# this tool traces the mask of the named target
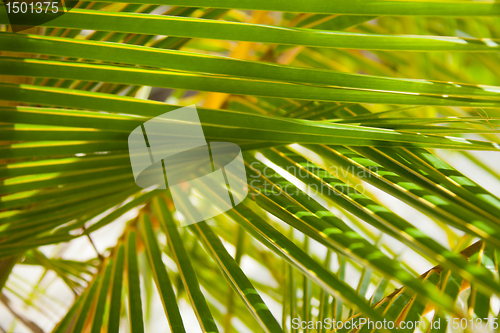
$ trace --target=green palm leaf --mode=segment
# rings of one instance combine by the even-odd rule
[[[458,322],[494,327],[498,315],[498,251],[500,247],[500,200],[495,185],[500,173],[485,157],[496,158],[499,150],[500,82],[497,76],[500,33],[498,1],[344,1],[181,0],[175,1],[117,1],[78,2],[73,9],[34,28],[13,34],[7,11],[13,3],[0,5],[0,281],[1,298],[0,331],[107,332],[145,332],[169,329],[173,332],[264,332],[323,333],[333,331],[325,323],[419,322],[423,327],[341,328],[335,332],[445,332]],[[128,152],[129,133],[150,119],[190,104],[196,104],[206,140],[237,143],[243,152],[249,195],[243,202],[217,216],[186,227],[169,191],[136,186]],[[214,183],[206,182],[201,190],[210,197],[221,199]],[[20,23],[29,25],[38,13],[22,15]],[[195,194],[188,199],[201,210],[207,209]],[[180,173],[193,161],[177,163]],[[158,137],[168,141],[173,133],[165,132]],[[224,168],[225,177],[236,176]]]

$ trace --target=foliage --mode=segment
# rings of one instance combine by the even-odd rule
[[[100,0],[78,3],[74,9],[41,26],[22,33],[12,33],[2,4],[0,11],[0,285],[3,306],[16,318],[10,326],[0,323],[0,331],[67,332],[138,332],[164,330],[167,324],[172,332],[194,332],[192,317],[196,317],[198,330],[205,332],[330,332],[330,327],[297,328],[294,322],[335,320],[360,324],[367,321],[422,322],[421,332],[443,332],[467,321],[469,331],[497,323],[500,289],[497,252],[500,248],[500,199],[459,170],[458,160],[475,165],[475,170],[499,181],[500,176],[482,157],[467,150],[499,151],[500,97],[499,66],[500,3],[462,0],[435,1],[317,0],[300,1],[226,0],[137,0],[133,3]],[[246,200],[233,209],[210,220],[181,228],[168,191],[138,188],[133,181],[126,141],[130,131],[149,119],[188,104],[197,104],[207,140],[236,142],[244,151],[250,193]],[[73,302],[42,328],[43,304],[50,291],[41,289],[42,280],[46,288],[60,281],[75,294]],[[86,238],[98,252],[90,260],[65,257],[65,249]],[[17,271],[21,267],[39,267],[43,272],[37,286],[29,289]],[[106,250],[101,249],[96,234],[117,225],[121,231]],[[157,328],[150,312],[161,303],[166,317]],[[23,313],[15,309],[14,303],[22,302]],[[366,324],[359,332],[373,332]],[[396,332],[390,326],[377,331]],[[404,332],[420,331],[409,326]]]

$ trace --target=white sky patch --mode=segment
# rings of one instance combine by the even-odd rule
[[[485,91],[497,93],[500,93],[500,87],[490,86],[482,85],[478,85],[478,87]]]
[[[454,137],[450,136],[446,136],[444,137],[453,141],[463,143],[472,144],[471,142],[464,138]]]
[[[483,38],[481,39],[487,46],[492,47],[497,47],[500,45],[492,40],[493,39],[487,38]]]
[[[300,189],[305,192],[307,191],[306,185],[293,176],[292,174],[272,162],[263,155],[261,153],[257,153],[255,156],[256,158],[273,169],[284,178]]]

